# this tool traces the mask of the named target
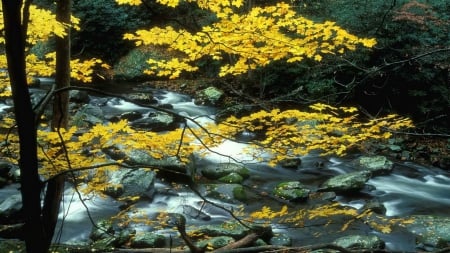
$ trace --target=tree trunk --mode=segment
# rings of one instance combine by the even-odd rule
[[[50,246],[54,233],[57,222],[61,200],[63,196],[65,179],[63,175],[58,175],[48,181],[43,210],[43,217],[45,229],[48,237],[47,245]],[[66,36],[56,38],[56,74],[55,81],[56,89],[61,89],[70,85],[70,28],[66,28]],[[53,105],[53,112],[51,125],[52,131],[59,131],[60,128],[67,128],[68,122],[68,115],[69,95],[67,91],[59,92],[55,95]],[[58,0],[56,8],[56,19],[57,21],[69,24],[70,22],[71,10],[71,0]]]
[[[21,175],[20,177],[22,200],[22,207],[25,220],[25,239],[27,252],[40,253],[47,252],[45,236],[41,215],[41,183],[38,172],[37,145],[37,134],[35,124],[35,120],[26,79],[25,58],[25,40],[23,34],[26,34],[22,27],[21,16],[22,1],[16,0],[2,0],[2,4],[4,20],[5,46],[10,80],[14,105],[15,115],[18,130],[20,149],[20,158],[19,163]]]

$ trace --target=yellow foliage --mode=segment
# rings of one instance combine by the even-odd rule
[[[137,46],[142,45],[164,45],[184,56],[173,61],[150,59],[150,69],[145,73],[160,76],[179,77],[182,71],[196,71],[195,62],[200,58],[209,56],[215,59],[224,59],[226,55],[234,59],[221,67],[219,76],[242,74],[258,67],[263,67],[273,61],[284,59],[288,62],[294,62],[309,58],[320,62],[325,54],[341,54],[348,50],[355,50],[358,45],[370,48],[377,44],[374,39],[359,38],[350,34],[333,22],[316,23],[299,15],[286,3],[280,2],[275,5],[262,7],[253,7],[248,11],[244,11],[244,0],[227,1],[221,0],[198,1],[192,0],[185,0],[197,4],[199,8],[209,11],[215,14],[218,20],[208,25],[203,26],[200,31],[192,32],[182,29],[175,29],[169,26],[163,28],[157,27],[125,34],[124,39],[135,41]],[[179,4],[179,0],[158,0],[160,4],[174,7]],[[135,5],[137,1],[116,0],[122,4],[127,3]]]
[[[259,219],[271,219],[284,216],[288,213],[288,209],[286,205],[285,205],[279,210],[281,211],[272,211],[270,207],[264,206],[263,206],[261,211],[256,211],[250,214],[251,219],[252,218]]]

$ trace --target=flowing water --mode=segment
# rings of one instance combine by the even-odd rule
[[[448,216],[448,211],[450,207],[450,173],[433,167],[427,167],[408,162],[395,163],[393,174],[386,176],[381,176],[370,179],[367,184],[373,186],[364,192],[367,196],[363,198],[344,196],[338,196],[337,200],[343,205],[349,205],[359,209],[365,202],[364,198],[375,198],[387,208],[386,215],[401,217],[414,214],[431,214]],[[210,164],[221,162],[233,162],[230,157],[246,163],[251,170],[251,177],[244,183],[250,187],[258,186],[256,190],[270,192],[277,183],[288,180],[298,180],[312,189],[317,189],[321,183],[329,177],[354,171],[348,163],[358,155],[343,158],[327,157],[321,157],[313,154],[302,158],[302,165],[297,169],[286,169],[279,167],[272,168],[263,163],[257,163],[254,157],[244,154],[246,144],[230,141],[226,141],[203,159],[199,159],[198,166],[206,166]],[[117,213],[121,204],[110,198],[103,198],[92,196],[80,196],[69,186],[65,193],[62,209],[60,214],[59,231],[55,238],[62,242],[75,243],[88,240],[89,231],[92,226],[91,221],[97,221],[102,218],[111,217]],[[188,213],[190,208],[198,209],[202,208],[206,217],[187,220],[192,224],[209,224],[230,219],[230,215],[226,212],[213,206],[203,206],[202,200],[191,192],[187,191],[174,194],[166,190],[172,186],[163,182],[158,182],[156,186],[157,192],[152,201],[143,201],[138,204],[139,209],[151,219],[155,217],[161,211]],[[187,116],[198,117],[198,121],[204,123],[213,121],[215,109],[210,107],[195,105],[189,96],[161,90],[150,90],[161,104],[171,104],[176,112]],[[103,108],[106,114],[118,114],[129,111],[149,112],[149,109],[119,99],[96,97],[92,97],[92,103],[96,103],[100,100],[106,101]],[[409,251],[413,242],[399,245],[396,241],[410,242],[412,238],[401,234],[392,234],[388,237],[380,235],[391,249]],[[279,226],[280,231],[287,231],[300,244],[305,240],[311,240],[305,231],[297,232]],[[0,199],[4,199],[13,194],[18,194],[17,186],[10,186],[0,190]],[[232,204],[216,202],[230,208],[235,208]],[[8,107],[0,104],[0,113]],[[148,226],[136,229],[149,230]]]

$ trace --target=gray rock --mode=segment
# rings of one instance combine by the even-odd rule
[[[284,168],[294,169],[299,168],[297,167],[301,165],[301,159],[299,158],[287,158],[280,161],[280,166]]]
[[[245,167],[241,165],[233,163],[219,163],[202,169],[201,174],[202,172],[202,175],[209,179],[218,179],[225,176],[229,175],[231,173],[236,173],[243,177],[245,179],[249,177],[249,170]]]
[[[224,93],[220,90],[216,88],[211,86],[198,92],[197,93],[195,97],[195,104],[200,105],[217,105],[223,97]]]
[[[104,219],[99,221],[98,221],[95,226],[94,225],[89,236],[92,241],[96,241],[104,239],[110,237],[115,233],[112,223],[112,222],[113,221]]]
[[[276,246],[284,246],[288,247],[292,245],[292,240],[288,235],[284,234],[275,234],[270,240],[269,244]]]
[[[3,200],[0,204],[0,222],[2,221],[6,221],[9,223],[13,222],[15,220],[19,219],[21,215],[22,203],[22,199],[21,194],[14,194]]]
[[[362,235],[351,235],[343,237],[342,237],[335,240],[334,243],[335,244],[341,247],[349,249],[384,249],[385,245],[384,241],[381,240],[381,239],[374,235],[370,235],[366,236]]]
[[[446,247],[450,240],[450,217],[443,217],[427,215],[414,215],[410,217],[413,223],[405,225],[408,231],[409,231],[417,236],[417,243],[421,246],[426,247],[439,248]]]
[[[178,127],[178,124],[173,115],[170,115],[164,112],[151,112],[147,117],[135,120],[136,121],[130,122],[132,127],[145,129],[157,132],[164,131],[168,131],[173,130]]]
[[[90,99],[89,95],[87,91],[79,90],[72,90],[69,92],[70,100],[71,101],[77,103],[81,103],[85,104],[89,103]]]
[[[149,93],[129,93],[124,96],[128,99],[133,100],[133,102],[134,102],[145,104],[156,104],[158,101],[154,98],[153,94]]]
[[[88,127],[96,124],[100,124],[104,122],[105,118],[104,114],[101,108],[98,106],[90,104],[86,104],[79,109],[72,118],[71,120],[72,120],[70,124],[81,128],[84,127]]]
[[[229,174],[218,179],[218,181],[225,183],[238,184],[242,183],[244,179],[240,174],[233,172]]]
[[[235,242],[235,241],[232,237],[226,236],[217,236],[219,237],[214,237],[209,239],[200,241],[196,243],[196,246],[200,248],[204,248],[208,247],[208,249],[212,248],[213,249],[217,249],[225,246],[230,244],[231,243]]]
[[[130,243],[131,248],[157,248],[164,247],[165,245],[165,237],[151,232],[140,232],[142,233],[137,233],[133,238]]]
[[[370,179],[370,172],[366,171],[358,171],[355,172],[339,175],[331,178],[324,182],[320,187],[319,191],[327,191],[344,192],[348,192],[359,191],[364,187],[366,182]]]
[[[110,181],[113,187],[117,185],[121,186],[120,194],[112,189],[105,189],[105,194],[106,194],[116,198],[118,194],[121,198],[128,197],[135,197],[135,196],[152,198],[155,191],[154,185],[155,183],[155,174],[153,171],[146,169],[132,169],[122,168],[116,171],[115,171],[110,174]]]
[[[302,201],[308,198],[310,191],[308,188],[297,181],[292,181],[288,182],[283,182],[279,184],[275,187],[273,191],[274,195],[280,198],[285,199],[291,201]]]
[[[393,168],[393,162],[389,160],[384,156],[362,156],[355,160],[354,164],[361,169],[364,170],[370,171],[374,176],[381,175],[389,174],[392,170]]]
[[[245,189],[239,184],[202,184],[199,189],[201,193],[207,197],[230,203],[240,203],[237,201],[242,201],[247,199]]]

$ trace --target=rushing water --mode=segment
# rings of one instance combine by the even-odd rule
[[[422,166],[409,162],[395,163],[393,174],[371,178],[367,184],[373,186],[364,192],[370,197],[378,199],[387,209],[386,216],[403,216],[415,214],[434,214],[447,216],[450,205],[450,173],[436,168]],[[298,180],[312,189],[317,189],[322,182],[329,177],[353,171],[349,161],[356,157],[339,158],[310,155],[302,158],[302,165],[296,170],[278,167],[272,168],[263,163],[257,163],[254,157],[247,155],[243,150],[248,146],[242,143],[227,141],[215,148],[204,158],[199,160],[198,166],[206,166],[211,163],[224,162],[233,162],[230,157],[248,164],[252,172],[251,177],[244,183],[251,187],[257,185],[259,191],[271,192],[276,183],[288,180]],[[95,221],[117,214],[121,203],[109,198],[103,198],[91,196],[81,196],[85,203],[80,201],[80,196],[70,187],[66,190],[60,215],[59,232],[55,237],[62,242],[74,242],[87,241],[91,226],[91,220]],[[159,181],[156,186],[157,192],[152,201],[143,201],[138,204],[139,209],[151,219],[161,211],[189,213],[190,208],[202,209],[209,219],[190,219],[191,224],[219,222],[230,219],[229,214],[213,206],[203,206],[202,200],[193,193],[188,191],[171,194],[165,191],[170,185]],[[213,121],[215,110],[210,107],[195,105],[189,96],[161,90],[151,90],[161,104],[171,104],[176,112],[192,117],[198,117],[197,121],[204,123]],[[106,114],[118,114],[129,111],[149,112],[151,110],[119,99],[107,99],[99,97],[91,97],[93,103],[97,103],[101,100],[106,102],[103,108]],[[394,234],[385,239],[391,249],[409,250],[409,246],[399,247],[394,240],[410,241],[412,238],[402,238],[403,234]],[[364,204],[364,200],[358,197],[338,196],[340,203],[358,208]],[[17,186],[11,186],[0,190],[0,199],[4,199],[13,194],[18,194]],[[290,231],[295,239],[304,240],[300,234],[295,235]],[[0,113],[9,106],[0,104]],[[217,203],[232,208],[229,203]],[[138,229],[149,229],[143,227]]]

